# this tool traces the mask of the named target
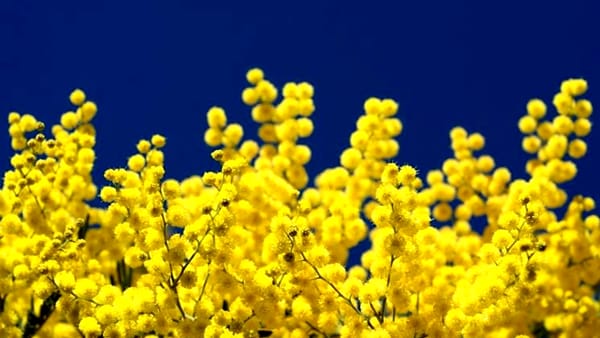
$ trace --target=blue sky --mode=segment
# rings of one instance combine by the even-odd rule
[[[590,83],[589,99],[600,105],[600,55],[598,7],[592,0],[556,1],[319,1],[266,2],[146,1],[31,1],[3,0],[0,4],[0,112],[18,111],[32,113],[49,125],[58,122],[60,113],[69,109],[68,95],[73,88],[83,88],[99,106],[96,181],[103,184],[102,171],[112,166],[125,165],[138,140],[159,132],[167,137],[166,162],[168,176],[180,179],[214,167],[202,140],[207,109],[215,104],[225,107],[230,119],[247,125],[247,135],[255,136],[248,109],[241,103],[240,94],[245,85],[244,74],[251,67],[260,66],[277,86],[287,81],[309,81],[315,86],[315,133],[308,143],[313,147],[313,159],[309,167],[310,175],[337,164],[339,153],[346,147],[356,119],[361,114],[363,101],[370,96],[387,97],[398,100],[405,130],[399,139],[401,148],[397,163],[412,163],[424,174],[450,155],[448,132],[455,124],[486,135],[488,152],[502,165],[510,167],[517,178],[524,175],[525,154],[519,149],[521,140],[516,124],[529,98],[539,97],[549,102],[564,78],[585,77]],[[599,199],[597,169],[600,159],[600,138],[594,130],[588,139],[589,155],[579,163],[580,175],[568,188],[570,193],[583,193]],[[11,152],[7,133],[0,140],[0,167],[6,170]]]

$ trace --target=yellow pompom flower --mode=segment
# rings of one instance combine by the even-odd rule
[[[399,118],[386,118],[383,122],[383,128],[385,131],[387,135],[385,136],[390,137],[395,137],[401,134],[403,130],[403,125]]]
[[[364,105],[364,110],[366,114],[371,115],[377,115],[381,114],[382,110],[382,103],[380,99],[373,97],[372,97],[365,100]]]
[[[163,136],[158,134],[154,134],[151,138],[151,143],[154,147],[159,148],[161,148],[165,146],[166,144],[166,138]]]
[[[220,129],[214,128],[210,128],[205,131],[204,136],[204,140],[206,144],[212,147],[215,147],[220,145],[222,141],[222,132]]]
[[[264,80],[264,75],[263,71],[259,68],[252,68],[247,72],[246,77],[247,81],[251,84],[255,85],[260,81]]]
[[[393,187],[392,188],[398,185],[399,181],[399,167],[394,163],[389,163],[387,164],[386,164],[383,171],[381,175],[381,182],[385,185],[390,185]]]
[[[522,149],[526,152],[532,154],[533,154],[537,153],[540,148],[542,144],[540,138],[534,135],[531,135],[524,137],[522,141]]]
[[[456,219],[461,220],[468,220],[470,219],[472,215],[472,211],[469,206],[465,204],[460,204],[462,205],[457,206],[455,210],[455,215]]]
[[[493,179],[497,180],[501,182],[509,182],[511,179],[511,173],[508,168],[504,167],[499,167],[494,171],[493,175]]]
[[[593,110],[593,108],[591,102],[585,99],[581,99],[576,102],[575,106],[575,110],[577,117],[582,118],[587,118],[592,114]]]
[[[92,120],[96,114],[97,112],[97,107],[95,103],[91,101],[86,101],[88,102],[83,103],[80,108],[82,122],[88,122]]]
[[[140,153],[145,154],[150,151],[151,147],[152,147],[151,143],[147,140],[140,140],[137,145],[136,148]]]
[[[349,148],[345,150],[341,153],[340,160],[340,164],[346,168],[349,169],[355,169],[360,163],[362,159],[362,154],[359,149],[353,148]]]
[[[236,123],[227,125],[227,126],[223,132],[223,144],[227,147],[233,147],[237,145],[243,137],[244,133],[243,127],[239,124]]]
[[[466,130],[462,127],[455,127],[451,129],[449,133],[450,138],[453,142],[458,140],[465,139],[466,139],[468,134]]]
[[[431,186],[435,185],[436,184],[442,183],[444,179],[444,174],[439,170],[432,170],[427,173],[426,180],[426,182]]]
[[[437,199],[444,202],[448,202],[453,200],[455,198],[456,194],[456,188],[449,184],[438,184],[433,187],[432,191]]]
[[[242,101],[247,105],[253,105],[257,103],[259,99],[259,96],[257,92],[254,88],[245,88],[242,93]]]
[[[169,206],[167,210],[166,217],[167,221],[170,225],[180,227],[184,227],[191,222],[191,216],[189,211],[184,207],[180,205]]]
[[[80,106],[85,102],[86,96],[83,90],[79,89],[74,89],[71,93],[69,97],[70,102],[74,105],[76,106]]]
[[[69,293],[70,292],[74,289],[76,285],[76,281],[74,276],[72,272],[68,271],[60,271],[54,276],[54,281],[59,288],[65,292]]]
[[[102,305],[96,308],[95,316],[98,321],[103,325],[107,325],[115,322],[118,320],[117,311],[112,305],[108,304],[106,305]]]
[[[450,220],[452,216],[452,207],[447,203],[439,203],[434,207],[433,212],[433,217],[437,220],[441,222],[445,222]]]
[[[390,117],[396,114],[398,110],[399,106],[397,102],[391,99],[383,99],[381,102],[381,112],[382,116],[386,117]]]
[[[144,229],[142,232],[143,238],[143,242],[139,245],[143,245],[145,249],[149,251],[158,249],[159,248],[163,245],[163,240],[161,232],[155,229]]]
[[[357,128],[357,130],[365,132],[370,133],[374,132],[378,127],[381,122],[379,118],[377,116],[373,115],[364,115],[360,117],[359,118],[356,124]]]
[[[323,312],[319,314],[319,315],[317,323],[319,327],[320,328],[326,332],[335,332],[335,331],[338,327],[339,323],[339,319],[337,315],[335,313],[331,312]]]
[[[305,145],[296,145],[298,146],[294,147],[293,158],[294,162],[298,164],[303,165],[309,162],[311,158],[312,155],[310,147],[309,147]]]
[[[321,245],[315,245],[308,251],[307,256],[306,254],[308,260],[317,267],[320,267],[328,263],[330,259],[330,253],[327,249],[327,248]]]
[[[75,128],[80,121],[80,117],[74,112],[65,112],[61,117],[61,125],[66,129],[71,129]]]
[[[142,266],[144,262],[148,259],[148,255],[142,250],[138,247],[134,246],[128,248],[125,254],[124,260],[127,265],[133,268],[137,268]]]
[[[31,274],[32,271],[30,269],[27,265],[23,264],[18,264],[20,265],[15,266],[12,273],[15,279],[24,279],[28,278]]]
[[[79,323],[78,327],[81,332],[86,336],[84,337],[98,337],[101,335],[102,331],[101,327],[95,317],[87,316],[82,319]]]
[[[548,140],[553,134],[554,136],[554,128],[552,123],[547,121],[543,121],[545,122],[540,123],[537,128],[536,131],[537,135],[543,140]]]
[[[587,150],[587,146],[586,142],[580,139],[575,139],[570,142],[569,143],[568,148],[568,152],[569,156],[573,158],[578,159],[586,155]]]
[[[527,134],[533,133],[536,129],[537,125],[537,121],[534,117],[530,115],[522,116],[518,123],[518,125],[519,129],[522,133]]]
[[[104,304],[112,304],[115,300],[121,293],[121,291],[119,287],[112,285],[105,285],[101,286],[98,293],[94,299],[97,303]]]
[[[597,230],[600,226],[600,217],[597,215],[591,215],[587,217],[586,217],[584,221],[585,227],[591,230]]]
[[[385,295],[387,288],[385,279],[379,278],[370,278],[361,288],[359,294],[359,300],[363,303],[367,304],[378,301],[382,297]]]
[[[554,95],[553,104],[557,110],[559,114],[564,115],[568,115],[573,113],[575,105],[575,102],[572,96],[564,92],[560,92]]]
[[[479,256],[483,262],[487,264],[491,264],[493,263],[495,264],[500,257],[500,253],[499,248],[495,245],[489,243],[485,243],[480,249],[479,252]]]
[[[460,333],[461,329],[463,329],[468,318],[459,308],[454,308],[449,310],[444,319],[444,321],[449,329],[455,332]]]
[[[297,84],[293,82],[289,82],[283,85],[282,94],[284,98],[291,99],[296,99],[299,97],[298,92],[298,84]]]
[[[83,148],[78,151],[77,157],[78,161],[85,163],[93,163],[95,159],[95,153],[93,149],[87,148]]]
[[[92,280],[88,278],[79,278],[76,282],[73,292],[78,296],[84,299],[93,299],[97,295],[98,291],[98,285]]]
[[[544,117],[546,113],[547,108],[545,104],[542,100],[538,99],[531,99],[527,104],[526,109],[528,114],[534,118],[538,120]]]
[[[190,289],[196,286],[198,280],[197,273],[188,269],[184,272],[179,281],[180,285],[185,288],[189,288]]]
[[[312,85],[306,82],[302,82],[297,85],[297,98],[300,99],[309,99],[313,97],[314,93],[314,89]]]
[[[368,143],[370,138],[369,133],[368,133],[364,131],[358,130],[354,132],[353,132],[350,137],[350,143],[352,147],[357,149],[361,151],[364,151]]]
[[[224,128],[227,123],[227,118],[225,112],[221,107],[215,107],[217,106],[210,108],[207,113],[207,118],[208,124],[210,128],[219,129]]]
[[[120,241],[127,242],[131,241],[135,235],[135,231],[131,226],[129,222],[121,222],[115,227],[114,231],[115,239]]]
[[[494,232],[494,233],[492,237],[492,243],[497,247],[500,249],[506,249],[514,240],[513,236],[512,236],[508,230],[504,229],[499,229]]]
[[[272,119],[276,122],[282,122],[294,118],[298,113],[298,101],[293,99],[283,99],[277,106],[275,109],[275,114]]]
[[[313,311],[309,301],[304,296],[300,295],[293,300],[292,303],[291,309],[294,316],[300,319],[309,319],[312,315]]]
[[[553,119],[552,123],[554,128],[553,129],[557,132],[564,135],[568,135],[572,132],[573,128],[573,123],[572,119],[568,116],[562,115],[558,115]]]
[[[135,154],[128,159],[128,163],[127,164],[129,169],[136,172],[141,172],[145,165],[146,161],[145,157],[143,155],[139,154]]]
[[[291,99],[283,99],[277,106],[275,110],[274,120],[279,123],[285,121],[289,119],[293,119],[298,113],[299,109],[299,104],[297,100]]]
[[[308,118],[302,117],[297,119],[296,126],[298,129],[298,136],[305,138],[309,136],[313,133],[314,127],[312,120]]]
[[[588,86],[586,80],[579,78],[572,78],[574,79],[569,79],[562,82],[560,88],[561,92],[573,96],[578,96],[583,95],[587,90]]]
[[[556,134],[551,136],[547,143],[545,148],[546,154],[550,159],[555,158],[559,159],[563,157],[567,150],[568,144],[568,138],[564,135]]]
[[[39,279],[32,284],[31,287],[34,295],[39,298],[44,299],[50,296],[52,292],[56,290],[56,288],[52,281],[51,281],[47,278],[43,278]]]
[[[278,92],[276,87],[270,82],[266,80],[262,80],[257,83],[255,88],[256,92],[259,96],[261,101],[267,103],[271,103],[276,100]]]
[[[259,150],[259,146],[257,142],[252,140],[246,140],[240,145],[239,150],[240,154],[249,161],[254,158],[258,154]]]
[[[20,114],[16,112],[10,112],[8,116],[8,122],[10,125],[17,124],[21,118]]]
[[[589,197],[585,197],[582,204],[584,209],[584,211],[588,212],[594,210],[596,206],[596,204],[593,198]]]
[[[173,179],[168,179],[163,182],[161,186],[161,190],[163,195],[166,200],[171,200],[176,198],[179,197],[180,193],[180,185],[178,181]]]
[[[19,124],[15,123],[14,123],[10,125],[8,130],[9,134],[13,139],[15,138],[19,138],[23,137],[24,131]]]
[[[479,133],[474,133],[470,135],[469,135],[467,139],[467,143],[469,148],[472,150],[476,151],[480,150],[484,147],[485,143],[485,138]]]
[[[34,116],[30,114],[24,114],[21,118],[19,122],[21,129],[26,132],[30,132],[36,130],[38,127],[38,122]]]
[[[401,165],[398,175],[398,180],[401,184],[405,186],[409,186],[414,182],[417,177],[417,170],[413,167],[409,165],[403,165],[402,167]]]
[[[591,130],[591,122],[586,118],[578,118],[574,123],[573,130],[576,136],[581,137],[587,136],[590,132]]]
[[[255,122],[262,123],[270,122],[275,114],[276,109],[273,105],[265,103],[260,103],[262,104],[258,104],[252,108],[251,113],[252,118]]]

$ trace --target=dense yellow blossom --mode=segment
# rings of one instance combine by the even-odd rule
[[[99,109],[80,88],[68,96],[73,108],[63,114],[47,136],[44,124],[29,114],[10,113],[8,130],[14,151],[0,195],[0,337],[200,337],[314,337],[592,337],[600,327],[598,293],[600,282],[600,218],[594,214],[595,200],[585,195],[568,196],[562,185],[577,176],[576,162],[588,153],[585,137],[591,132],[592,104],[581,96],[587,91],[587,82],[581,79],[564,80],[552,102],[556,114],[540,99],[529,100],[516,126],[523,134],[522,149],[532,157],[525,165],[529,177],[519,179],[484,152],[486,140],[483,135],[458,126],[449,132],[452,154],[438,168],[422,174],[412,166],[390,162],[400,152],[397,139],[405,127],[397,116],[399,105],[392,99],[369,97],[336,167],[324,169],[311,183],[306,170],[313,151],[301,141],[313,134],[314,88],[307,82],[287,83],[279,89],[256,67],[245,74],[249,85],[240,95],[258,126],[258,140],[249,138],[242,126],[230,120],[222,107],[209,108],[204,142],[217,149],[210,156],[221,165],[218,171],[201,173],[180,181],[168,177],[164,166],[167,138],[157,134],[139,141],[124,168],[112,168],[103,173],[109,184],[98,189],[90,177],[95,157],[95,129],[91,123]],[[372,247],[361,255],[361,265],[345,268],[350,249],[369,236]],[[471,230],[472,221],[482,220],[487,223],[483,235]],[[106,207],[93,207],[88,203],[98,195]]]

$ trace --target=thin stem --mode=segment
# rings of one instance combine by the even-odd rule
[[[314,331],[315,331],[321,335],[321,336],[326,337],[327,337],[327,334],[318,329],[316,326],[312,325],[309,321],[305,321],[306,324]]]
[[[201,300],[203,296],[204,295],[208,280],[210,276],[210,272],[208,271],[207,270],[207,274],[202,286],[201,292],[199,297],[198,301],[202,301]]]
[[[386,288],[386,289],[389,288],[391,281],[391,273],[392,267],[395,259],[394,254],[390,255],[390,264],[387,275]],[[386,309],[387,297],[384,297],[382,301],[382,307],[381,312],[378,319],[380,323],[383,323]]]
[[[343,295],[335,285],[321,275],[317,267],[312,264],[306,257],[302,251],[299,251],[303,259],[313,270],[317,274],[318,278],[322,280],[328,284],[342,299],[346,301],[356,313],[364,318],[371,329],[374,329],[373,325],[369,322],[368,317],[364,314],[352,303],[351,299]]]
[[[203,237],[200,241],[197,241],[197,246],[195,250],[190,257],[183,265],[180,272],[177,277],[172,282],[176,285],[179,281],[183,275],[188,266],[189,266],[195,257],[199,252],[202,242],[208,233],[208,229],[207,231]]]

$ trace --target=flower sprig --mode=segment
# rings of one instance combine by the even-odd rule
[[[600,218],[594,212],[595,200],[583,195],[569,196],[563,185],[577,176],[577,162],[587,154],[586,136],[591,132],[592,104],[584,97],[588,84],[582,79],[565,80],[553,100],[556,117],[540,98],[529,101],[517,126],[524,135],[521,148],[533,157],[526,163],[527,178],[517,178],[485,151],[485,137],[458,126],[449,132],[452,154],[438,168],[421,175],[413,166],[394,164],[404,126],[398,116],[399,105],[392,99],[368,98],[336,167],[323,169],[311,186],[306,168],[313,151],[300,141],[313,133],[314,89],[308,82],[289,82],[278,89],[257,67],[247,73],[248,86],[240,95],[258,126],[258,139],[249,139],[243,126],[231,121],[222,107],[209,108],[204,142],[216,148],[210,155],[221,167],[180,180],[168,178],[164,163],[167,138],[159,134],[139,141],[125,165],[104,171],[105,185],[98,189],[92,178],[96,138],[92,121],[98,108],[79,88],[69,95],[74,109],[63,114],[48,136],[45,124],[28,114],[10,113],[8,118],[12,149],[11,169],[5,173],[0,198],[0,335],[4,337],[280,337],[544,337],[548,336],[589,337],[600,327],[598,293],[600,282]],[[373,246],[362,254],[359,266],[346,267],[349,250],[369,236]],[[471,224],[481,218],[487,224],[482,234],[473,231]],[[88,203],[98,195],[106,206],[94,208]]]

